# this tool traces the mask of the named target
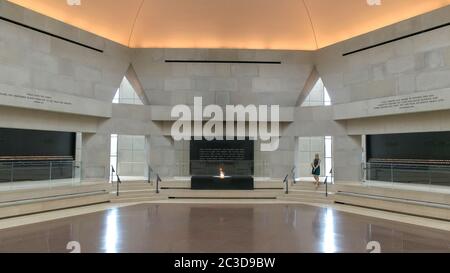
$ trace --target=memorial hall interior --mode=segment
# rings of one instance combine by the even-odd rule
[[[165,252],[312,253],[371,252],[374,241],[382,252],[450,252],[450,0],[21,0],[0,0],[0,252],[69,253],[74,243],[85,253]]]

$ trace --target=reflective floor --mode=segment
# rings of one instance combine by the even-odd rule
[[[450,252],[450,232],[437,230],[337,211],[333,209],[301,205],[265,204],[220,205],[216,204],[143,204],[104,211],[2,230],[0,232],[0,252],[70,252],[65,248],[70,241],[80,242],[82,252],[238,252],[367,252],[367,244],[372,241],[380,242],[381,252]]]

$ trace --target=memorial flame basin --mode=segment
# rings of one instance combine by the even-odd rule
[[[191,179],[191,189],[194,190],[254,190],[254,178],[251,176],[227,176],[223,178],[219,176],[193,176]]]

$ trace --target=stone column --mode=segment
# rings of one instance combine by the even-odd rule
[[[362,179],[361,175],[362,161],[362,138],[360,135],[356,136],[345,136],[335,136],[333,145],[334,153],[334,170],[335,180],[337,183],[346,181],[351,182],[361,181]]]
[[[99,133],[95,134],[89,133],[83,133],[82,138],[82,153],[81,171],[83,180],[101,180],[108,181],[110,173],[110,152],[111,138],[110,134]]]

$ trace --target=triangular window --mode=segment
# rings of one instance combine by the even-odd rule
[[[331,101],[329,94],[321,78],[319,78],[316,83],[312,89],[310,93],[301,106],[303,107],[312,106],[329,106],[332,104]]]
[[[143,103],[130,83],[126,77],[125,76],[122,82],[113,99],[113,103],[118,104],[126,104],[143,105]]]

